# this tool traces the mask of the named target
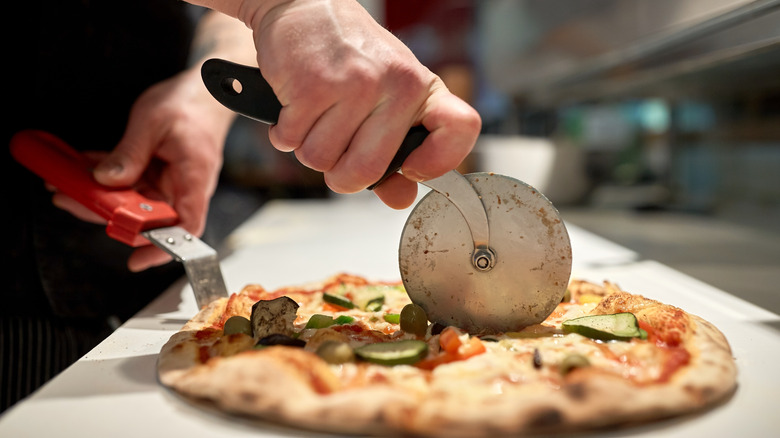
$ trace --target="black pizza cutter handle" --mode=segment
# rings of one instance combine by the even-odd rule
[[[201,69],[201,75],[206,87],[213,97],[223,105],[235,112],[249,118],[271,125],[277,124],[282,106],[271,87],[263,77],[259,69],[216,58],[205,61]],[[383,182],[391,175],[399,170],[409,154],[421,144],[430,132],[422,126],[415,126],[410,129],[388,167],[384,175],[367,189],[372,190]]]

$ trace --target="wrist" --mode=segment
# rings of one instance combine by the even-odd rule
[[[236,17],[243,22],[246,26],[255,31],[260,29],[260,24],[267,15],[273,10],[279,7],[293,2],[293,0],[242,0],[238,8]]]

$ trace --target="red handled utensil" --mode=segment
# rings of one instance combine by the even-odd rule
[[[215,299],[228,295],[215,250],[195,236],[178,226],[179,218],[174,209],[167,203],[148,199],[132,188],[114,188],[101,185],[92,176],[90,163],[82,155],[56,136],[43,131],[26,130],[18,133],[12,138],[10,145],[11,154],[20,163],[50,184],[108,221],[106,232],[110,237],[135,248],[153,243],[183,264],[198,305],[202,307]]]

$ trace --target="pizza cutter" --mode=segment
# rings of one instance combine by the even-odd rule
[[[556,209],[544,195],[532,187],[512,177],[490,173],[461,174],[453,170],[440,177],[420,183],[432,189],[413,209],[403,229],[399,250],[399,263],[402,280],[411,300],[425,310],[430,321],[458,327],[471,333],[490,333],[514,331],[543,321],[561,301],[569,280],[572,258],[568,233]],[[258,69],[212,58],[205,62],[201,70],[204,83],[212,95],[225,106],[242,115],[269,124],[276,124],[282,106]],[[368,189],[372,189],[398,170],[411,152],[422,143],[429,132],[423,127],[414,127],[408,133],[384,176]]]
[[[129,188],[112,188],[101,185],[95,181],[90,170],[91,165],[82,155],[56,136],[44,131],[24,130],[12,136],[10,147],[12,155],[16,160],[50,184],[108,221],[106,232],[111,237],[134,248],[153,243],[182,263],[194,293],[198,307],[203,307],[215,299],[228,295],[215,250],[184,229],[176,225],[179,221],[178,215],[172,207],[165,202],[152,200]]]

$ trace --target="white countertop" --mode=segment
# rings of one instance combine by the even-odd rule
[[[156,362],[159,349],[196,311],[196,304],[185,278],[180,280],[149,306],[117,330],[109,338],[30,397],[7,411],[0,419],[0,437],[125,437],[154,436],[218,437],[325,436],[269,424],[243,420],[192,407],[159,385],[156,378]],[[715,323],[730,340],[739,368],[739,389],[729,401],[703,414],[630,429],[597,434],[601,436],[656,436],[661,432],[666,437],[767,436],[776,434],[780,425],[777,409],[780,404],[780,316],[735,297],[653,261],[642,260],[639,255],[567,223],[575,256],[572,276],[598,282],[609,279],[629,291],[675,305]],[[398,280],[397,245],[409,210],[397,211],[384,207],[372,194],[366,193],[327,200],[275,201],[267,204],[229,237],[222,268],[229,290],[236,291],[248,283],[258,283],[269,289],[325,278],[340,271],[382,280]]]

